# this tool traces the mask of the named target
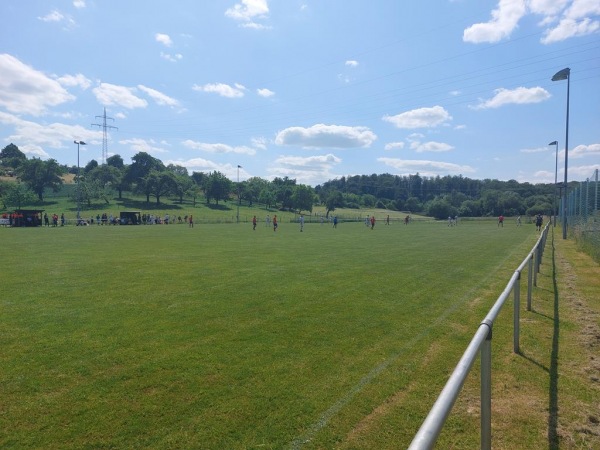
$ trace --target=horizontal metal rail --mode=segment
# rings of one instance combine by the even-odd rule
[[[520,283],[521,273],[528,265],[528,310],[531,310],[531,297],[532,275],[538,274],[549,226],[549,222],[542,232],[538,240],[528,255],[514,272],[505,288],[477,329],[467,348],[410,445],[409,450],[432,449],[449,415],[479,352],[481,352],[481,425],[480,448],[484,450],[491,449],[491,348],[492,330],[494,322],[511,292],[514,292],[514,336],[513,349],[515,353],[519,353],[519,337]]]

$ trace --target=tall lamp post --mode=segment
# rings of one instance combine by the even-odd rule
[[[558,213],[557,206],[557,180],[558,158],[558,141],[554,141],[548,144],[549,145],[555,145],[556,147],[556,153],[555,174],[555,180],[554,199],[554,221],[553,225],[555,228]]]
[[[567,183],[568,179],[567,175],[568,165],[568,147],[569,125],[569,105],[570,83],[570,68],[565,68],[556,73],[551,80],[556,81],[567,80],[567,96],[566,119],[566,127],[565,150],[565,159],[564,182],[564,188],[562,196],[563,210],[563,221],[562,225],[563,229],[563,239],[567,239]]]
[[[80,153],[80,145],[86,145],[85,141],[74,141],[75,144],[77,144],[77,223],[75,224],[79,225],[80,217],[80,190],[79,186],[80,170],[80,161],[79,157]]]
[[[237,188],[238,194],[237,209],[237,213],[236,220],[238,224],[239,222],[239,208],[241,199],[240,198],[240,193],[239,174],[239,169],[243,167],[239,165],[237,165]]]

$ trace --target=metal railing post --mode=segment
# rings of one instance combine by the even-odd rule
[[[528,265],[528,282],[527,303],[527,311],[531,311],[532,289],[533,285],[532,281],[533,275],[533,259],[534,257],[532,253],[529,258]]]
[[[533,276],[534,280],[533,281],[533,285],[537,287],[537,274],[539,269],[538,268],[538,254],[539,250],[537,244],[534,251],[534,259]]]
[[[491,395],[492,387],[491,376],[492,366],[491,361],[492,357],[491,352],[492,328],[493,322],[484,322],[489,328],[488,334],[481,346],[481,387],[480,399],[481,417],[481,425],[480,448],[483,450],[491,450]]]
[[[520,284],[521,272],[518,272],[518,276],[515,282],[513,287],[514,297],[514,309],[513,324],[514,328],[513,341],[513,351],[518,354],[520,351],[520,293]]]

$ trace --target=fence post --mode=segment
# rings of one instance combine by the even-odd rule
[[[538,252],[539,254],[539,249],[537,245],[536,246],[534,250],[534,258],[533,276],[534,280],[533,281],[533,285],[537,287],[537,274],[539,270],[538,265],[538,261],[539,257]]]
[[[480,396],[481,424],[480,448],[483,450],[491,450],[491,372],[492,368],[491,359],[492,359],[491,350],[492,330],[493,322],[482,322],[489,327],[488,334],[481,346],[481,391]]]
[[[514,353],[520,353],[520,348],[519,344],[520,340],[520,283],[521,273],[522,272],[518,271],[518,276],[515,282],[513,287],[514,297],[514,307],[513,324],[514,328],[513,339],[513,349]]]
[[[528,283],[527,304],[527,311],[531,311],[532,287],[533,285],[532,281],[533,275],[533,260],[534,256],[532,253],[529,258],[528,267]]]

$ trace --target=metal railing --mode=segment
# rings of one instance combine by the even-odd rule
[[[513,351],[519,354],[520,314],[520,284],[521,274],[527,265],[528,271],[527,309],[531,311],[532,286],[537,285],[537,280],[550,223],[542,230],[538,240],[528,255],[514,272],[507,285],[479,326],[475,334],[459,362],[410,445],[409,450],[432,449],[442,429],[463,386],[478,353],[481,352],[481,371],[480,392],[481,424],[480,449],[485,450],[491,449],[491,346],[493,324],[501,309],[512,291],[514,295],[513,334]]]

